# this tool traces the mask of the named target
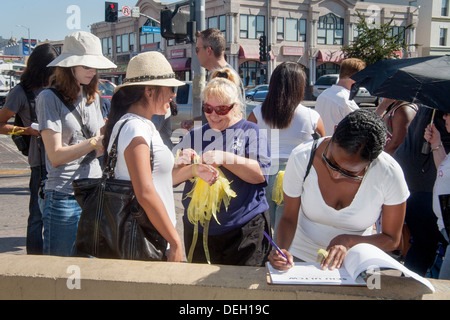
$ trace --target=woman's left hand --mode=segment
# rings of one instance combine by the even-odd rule
[[[322,260],[321,264],[321,268],[324,270],[328,269],[332,270],[336,268],[339,269],[342,265],[342,264],[350,246],[348,241],[348,237],[345,235],[340,235],[332,239],[327,249],[328,253],[328,257]]]

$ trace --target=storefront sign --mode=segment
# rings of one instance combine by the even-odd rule
[[[304,53],[304,48],[302,47],[293,47],[283,46],[282,50],[282,54],[284,55],[291,56],[302,56]]]
[[[175,49],[170,51],[170,57],[171,59],[182,58],[186,57],[186,49]]]

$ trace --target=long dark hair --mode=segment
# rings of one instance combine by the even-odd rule
[[[265,122],[274,128],[283,129],[288,127],[292,121],[295,110],[304,97],[304,93],[306,81],[306,77],[303,68],[299,63],[293,62],[284,62],[276,67],[270,79],[269,90],[268,94],[262,105],[262,116]]]
[[[104,148],[105,152],[104,161],[108,160],[107,159],[108,147],[113,129],[115,125],[121,118],[124,115],[128,112],[130,106],[140,101],[144,96],[146,86],[142,85],[133,85],[129,86],[124,86],[115,92],[111,100],[111,106],[110,111],[108,115],[108,120],[106,124],[105,129],[103,143]],[[154,94],[156,98],[159,97],[162,91],[160,86],[151,86]]]
[[[32,91],[48,86],[50,77],[55,71],[55,67],[46,67],[52,61],[59,55],[55,47],[50,44],[46,43],[36,47],[31,54],[28,60],[26,69],[21,76],[21,84],[23,88],[27,91]]]

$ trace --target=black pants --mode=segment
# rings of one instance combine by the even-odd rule
[[[267,212],[258,215],[243,226],[223,234],[214,236],[208,236],[208,248],[212,264],[237,265],[254,266],[263,266],[267,260],[271,247],[263,232],[266,231],[270,236],[270,226]],[[207,263],[205,252],[203,245],[203,234],[199,233],[192,260],[193,263]],[[194,229],[190,223],[184,220],[184,238],[186,255],[188,255],[192,242]]]

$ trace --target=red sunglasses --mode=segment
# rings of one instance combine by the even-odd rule
[[[212,113],[214,110],[217,115],[224,115],[228,114],[235,104],[233,104],[229,106],[224,105],[218,106],[212,106],[206,103],[204,103],[203,106],[203,111],[207,114],[212,114]]]

